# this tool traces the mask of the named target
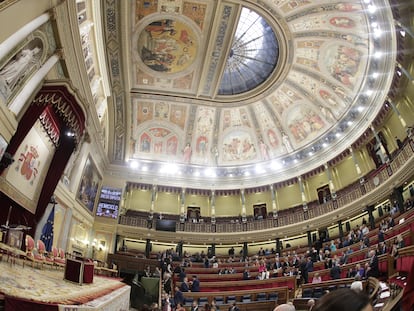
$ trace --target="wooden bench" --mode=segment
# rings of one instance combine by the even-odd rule
[[[219,271],[229,266],[223,265],[222,266],[218,268],[214,268],[210,267],[209,268],[201,267],[187,267],[186,266],[185,271],[187,275],[193,274],[197,275],[198,274],[214,274],[218,275]],[[238,269],[236,268],[237,271],[244,271],[245,267],[250,272],[257,272],[259,267],[257,266],[251,266],[253,265],[246,267],[243,266]]]
[[[302,284],[301,289],[302,287],[302,298],[319,298],[327,291],[331,291],[339,288],[346,287],[350,287],[350,286],[354,280],[354,278],[343,278],[341,279],[324,281],[320,283],[314,283]]]
[[[341,271],[341,278],[346,278],[346,275],[350,268],[354,268],[356,264],[360,264],[362,268],[363,266],[364,268],[365,263],[369,262],[369,258],[358,261],[354,262],[353,262],[343,265],[340,267]],[[311,282],[315,273],[319,273],[322,279],[322,281],[326,281],[331,280],[330,271],[330,269],[322,269],[324,270],[312,271],[314,272],[309,272],[309,278],[310,282]],[[384,266],[383,262],[385,262],[388,266],[389,258],[389,254],[386,254],[378,256],[379,264],[379,266],[382,267]],[[385,273],[388,271],[382,271],[380,270],[381,273]],[[365,252],[369,251],[368,247]]]
[[[318,299],[322,297],[325,293],[341,288],[349,288],[354,280],[354,278],[345,278],[341,279],[325,281],[320,283],[310,283],[302,285],[302,298],[310,299],[308,298]],[[364,291],[369,295],[371,301],[374,300],[380,288],[380,281],[376,278],[370,277],[366,280],[362,281]]]
[[[294,295],[296,288],[296,276],[290,276],[288,277],[279,277],[271,278],[263,280],[243,280],[227,282],[225,281],[220,281],[202,282],[200,285],[200,292],[223,291],[243,290],[254,289],[261,289],[270,288],[287,287]],[[176,282],[176,285],[180,287],[182,282]]]
[[[289,287],[278,287],[276,288],[250,289],[250,290],[223,291],[205,292],[187,292],[183,293],[186,300],[186,306],[190,306],[194,300],[198,300],[200,306],[203,307],[205,303],[210,303],[214,298],[221,310],[227,310],[235,301],[241,311],[264,311],[273,310],[276,304],[286,303],[289,299]]]
[[[218,274],[212,273],[213,274],[202,273],[196,274],[198,273],[191,273],[187,274],[187,275],[190,279],[192,275],[196,275],[200,282],[222,281],[224,281],[229,282],[227,281],[243,280],[243,273],[222,274]],[[251,272],[250,275],[250,279],[256,279],[259,273],[257,272]],[[173,279],[178,280],[178,276],[176,274]]]

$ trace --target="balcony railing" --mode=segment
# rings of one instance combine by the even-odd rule
[[[380,189],[383,184],[393,176],[399,176],[401,180],[407,180],[414,172],[414,165],[407,168],[403,165],[411,160],[414,154],[414,142],[410,140],[404,146],[404,148],[398,151],[390,162],[384,165],[364,176],[363,182],[358,181],[337,192],[337,199],[321,204],[317,201],[309,202],[307,214],[304,213],[302,205],[279,211],[277,219],[271,218],[241,222],[236,216],[233,220],[226,216],[222,222],[220,218],[216,218],[216,223],[213,224],[209,219],[203,219],[203,222],[194,223],[190,222],[180,223],[177,215],[177,220],[176,231],[195,232],[212,233],[210,232],[223,233],[264,230],[294,224],[323,215],[351,204],[356,201],[370,195],[375,190]],[[141,212],[137,212],[136,215],[121,215],[119,219],[119,224],[135,227],[148,228],[155,228],[153,221],[148,219],[149,213]],[[373,202],[365,202],[368,205]]]

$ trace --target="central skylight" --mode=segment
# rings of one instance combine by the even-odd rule
[[[232,95],[246,92],[255,88],[266,80],[275,68],[278,59],[279,51],[279,45],[273,30],[264,18],[248,8],[243,8],[241,12],[240,18],[223,74],[218,93],[220,95]]]

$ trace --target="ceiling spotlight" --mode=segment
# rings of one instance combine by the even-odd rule
[[[211,168],[207,168],[204,172],[205,176],[210,177],[216,177],[216,172]]]
[[[375,28],[374,31],[374,36],[375,38],[379,38],[380,37],[382,33],[381,29],[377,28]]]
[[[255,168],[255,172],[258,174],[264,173],[265,172],[264,168],[260,165],[256,165]]]
[[[160,171],[168,174],[175,174],[178,170],[178,166],[176,164],[172,163],[167,163],[169,164],[166,164],[162,167]]]
[[[381,57],[383,53],[379,51],[375,52],[373,56],[375,56],[373,57],[377,59],[381,58]]]
[[[139,166],[139,162],[137,161],[132,160],[132,162],[130,159],[129,164],[130,168],[135,169],[137,169]]]
[[[375,5],[368,5],[368,9],[369,13],[373,14],[374,13],[375,13],[377,9]]]
[[[280,162],[275,160],[274,159],[271,163],[271,167],[273,170],[277,170],[281,168],[282,167]]]

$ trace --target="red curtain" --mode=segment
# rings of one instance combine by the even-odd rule
[[[74,137],[65,135],[68,129],[61,129],[60,140],[60,145],[56,150],[53,158],[50,164],[49,169],[46,176],[38,202],[36,211],[35,216],[36,221],[38,222],[44,214],[46,208],[55,190],[57,184],[76,145]]]
[[[9,142],[6,152],[14,156],[21,143],[45,109],[49,111],[48,115],[55,126],[60,126],[60,131],[59,142],[45,178],[34,216],[14,201],[3,194],[0,194],[0,204],[3,206],[13,206],[12,214],[10,216],[10,224],[20,224],[32,227],[30,233],[35,232],[36,226],[43,215],[55,190],[56,186],[77,143],[83,133],[84,129],[85,116],[74,95],[63,85],[46,85],[40,90],[20,121],[16,132]],[[7,217],[8,208],[0,209],[0,220],[4,223]],[[75,136],[67,135],[68,131],[75,132]],[[0,174],[4,173],[4,168],[0,168]]]

